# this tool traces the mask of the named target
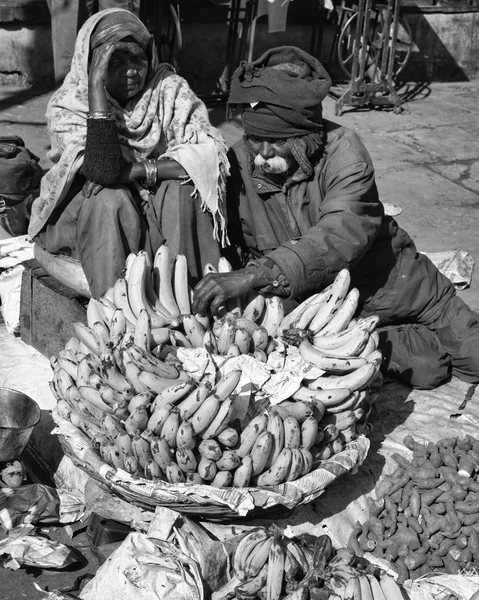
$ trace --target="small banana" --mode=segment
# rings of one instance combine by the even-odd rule
[[[300,447],[308,450],[314,445],[316,438],[318,430],[318,421],[314,416],[310,416],[301,423],[301,440]]]
[[[128,403],[128,410],[130,414],[134,412],[138,407],[142,406],[149,409],[152,401],[152,394],[148,392],[144,392],[139,394],[134,395]]]
[[[242,314],[242,317],[247,318],[253,322],[257,322],[262,316],[265,304],[264,295],[259,292],[255,290],[251,289],[247,293]]]
[[[165,439],[158,438],[151,443],[150,444],[150,450],[153,458],[160,468],[166,476],[167,466],[173,461],[170,449]]]
[[[185,483],[186,479],[184,472],[180,468],[176,463],[172,462],[166,466],[166,477],[169,483],[174,484]]]
[[[150,442],[138,434],[134,434],[132,438],[132,452],[143,470],[148,460],[153,458]]]
[[[274,410],[268,415],[268,421],[266,430],[272,434],[273,438],[272,450],[266,465],[269,469],[274,464],[284,447],[284,426],[283,421],[278,412]]]
[[[173,365],[165,362],[146,351],[135,344],[132,343],[128,345],[127,350],[128,354],[136,365],[143,371],[147,371],[156,375],[159,377],[163,377],[169,379],[176,379],[179,375],[178,369]]]
[[[305,338],[300,344],[298,349],[303,359],[320,369],[332,373],[345,373],[353,371],[366,364],[366,359],[352,356],[346,357],[328,356],[314,346]]]
[[[169,339],[170,343],[173,347],[186,348],[193,348],[194,346],[185,334],[178,330],[170,329],[169,332]]]
[[[144,467],[144,475],[146,480],[155,481],[159,481],[163,479],[163,475],[161,470],[157,463],[152,459],[148,459]]]
[[[304,301],[300,303],[292,310],[284,316],[282,320],[278,331],[278,335],[282,335],[285,331],[292,327],[295,327],[295,322],[299,319],[301,315],[311,303],[315,301],[324,291],[312,295]]]
[[[210,394],[190,418],[192,428],[196,435],[201,435],[215,419],[220,407],[220,401],[216,394]]]
[[[101,425],[103,430],[108,436],[111,440],[115,440],[120,433],[125,430],[119,419],[113,415],[106,413],[103,416]]]
[[[231,345],[234,343],[236,328],[234,321],[230,317],[223,322],[219,334],[217,338],[217,346],[219,355],[226,355]]]
[[[239,542],[234,552],[232,561],[233,573],[240,581],[246,581],[247,577],[245,571],[245,567],[248,557],[255,547],[261,542],[265,541],[269,536],[264,528],[256,528],[245,534],[245,535]]]
[[[231,427],[227,427],[221,432],[216,436],[219,443],[226,447],[230,448],[234,447],[238,443],[239,435],[237,431]]]
[[[366,345],[359,356],[366,359],[378,348],[379,340],[379,335],[377,331],[373,331],[370,335]]]
[[[153,275],[155,283],[155,290],[162,305],[175,317],[179,317],[180,311],[174,295],[172,275],[172,265],[170,259],[170,249],[166,244],[162,244],[156,252],[153,264]]]
[[[132,452],[132,438],[127,431],[120,431],[115,439],[115,443],[118,449],[124,456]]]
[[[209,459],[202,455],[198,463],[197,469],[198,473],[203,480],[208,481],[212,481],[215,477],[218,471],[216,463],[212,460]]]
[[[359,290],[356,288],[351,288],[344,299],[342,304],[326,326],[322,328],[321,335],[326,336],[337,334],[347,328],[358,307],[359,297]]]
[[[313,337],[313,344],[320,349],[325,351],[338,349],[348,344],[357,336],[359,332],[363,330],[372,335],[379,320],[379,316],[371,316],[361,320],[360,322],[355,322],[351,321],[352,325],[343,331],[342,331],[337,334],[325,336],[320,332]]]
[[[328,324],[337,312],[344,300],[348,292],[351,280],[348,269],[342,269],[336,276],[333,282],[325,303],[320,307],[315,316],[309,325],[309,329],[315,334],[320,332],[322,328]]]
[[[291,460],[290,467],[286,476],[286,481],[294,481],[300,477],[304,468],[303,455],[299,448],[292,448],[291,451]]]
[[[314,414],[314,407],[312,403],[307,401],[297,400],[285,400],[280,402],[278,406],[285,408],[289,414],[293,416],[301,423],[309,417]]]
[[[219,404],[219,408],[216,415],[206,429],[202,431],[201,436],[206,439],[216,438],[223,431],[227,428],[235,409],[235,403],[236,397],[231,395]]]
[[[216,461],[220,459],[223,453],[223,452],[219,444],[216,440],[209,439],[205,439],[198,445],[198,450],[201,455],[202,456],[210,460]]]
[[[202,324],[198,320],[195,315],[191,314],[185,314],[182,321],[184,330],[186,335],[192,346],[198,348],[203,346],[203,342],[206,331]]]
[[[234,343],[238,348],[241,354],[247,354],[250,352],[252,341],[252,337],[246,329],[237,326],[235,333]]]
[[[293,321],[291,327],[300,330],[307,330],[315,316],[317,315],[318,311],[325,303],[328,297],[329,287],[328,291],[323,291],[315,295],[306,306],[299,314],[297,318]]]
[[[283,419],[284,431],[284,447],[291,449],[295,448],[299,448],[301,444],[301,428],[298,420],[292,414]]]
[[[131,413],[129,415],[125,421],[124,425],[127,432],[132,434],[138,430],[141,432],[145,430],[147,427],[149,419],[149,414],[145,406],[140,405]]]
[[[169,416],[174,406],[172,403],[164,403],[153,411],[150,416],[147,424],[147,428],[152,431],[156,435],[160,435],[161,431],[166,420]]]
[[[269,552],[268,568],[266,588],[267,600],[279,600],[283,583],[284,570],[285,552],[277,537],[275,536]]]
[[[256,598],[259,591],[265,587],[267,579],[268,564],[266,561],[256,575],[250,577],[236,588],[236,598]],[[269,540],[265,540],[264,545],[265,543],[269,554]]]
[[[88,326],[81,322],[73,322],[73,327],[75,334],[80,341],[88,348],[88,351],[93,353],[98,356],[99,356],[101,352],[95,337],[92,331]]]
[[[202,345],[210,354],[218,354],[218,347],[216,339],[211,329],[207,329],[204,335]]]
[[[190,422],[186,420],[186,421],[182,420],[180,424],[177,432],[176,441],[176,447],[179,448],[185,447],[191,450],[195,448],[197,444],[197,440]]]
[[[260,474],[257,481],[257,485],[260,487],[274,486],[284,482],[289,472],[292,460],[292,450],[287,448],[283,448],[269,469]]]
[[[167,442],[170,448],[176,448],[176,441],[178,432],[180,425],[181,419],[178,407],[173,407],[170,411],[170,413],[163,424],[162,428],[158,435]]]
[[[189,472],[193,472],[197,470],[198,463],[196,458],[192,450],[188,448],[184,446],[177,449],[175,454],[176,462],[182,471],[186,473]]]
[[[265,308],[264,315],[260,323],[267,331],[269,335],[274,338],[277,334],[281,323],[284,317],[284,306],[282,300],[278,295],[265,296]]]
[[[182,254],[178,254],[175,259],[173,277],[173,283],[174,295],[179,311],[181,315],[187,315],[191,314],[188,280],[188,265],[186,256]]]
[[[201,406],[208,396],[210,396],[212,392],[212,386],[207,382],[202,382],[187,396],[182,400],[178,406],[182,420],[189,420],[193,415]]]
[[[273,435],[267,431],[263,431],[257,438],[253,445],[250,453],[253,460],[253,475],[260,475],[264,470],[273,446]]]
[[[235,487],[248,487],[250,481],[253,474],[253,461],[251,455],[246,455],[242,460],[241,465],[237,467],[234,473],[232,485]]]
[[[146,309],[141,309],[137,319],[136,325],[134,329],[134,339],[133,337],[134,344],[146,352],[149,352],[151,348],[151,319],[150,315]]]
[[[122,309],[122,310],[127,321],[131,323],[134,327],[137,319],[131,308],[128,296],[128,285],[126,279],[123,277],[118,278],[113,287],[114,303],[116,307]]]
[[[221,488],[231,487],[233,479],[232,471],[218,471],[215,476],[211,482],[211,486]]]
[[[124,470],[128,473],[134,477],[140,477],[142,473],[141,474],[141,469],[139,464],[136,458],[132,452],[128,452],[123,455]]]
[[[313,466],[313,457],[311,451],[305,448],[300,448],[300,450],[303,456],[303,467],[300,475],[303,476],[310,472],[312,470]]]
[[[268,345],[269,340],[269,336],[268,332],[264,326],[258,326],[252,334],[251,336],[253,348],[255,352],[260,351],[264,351]]]
[[[348,389],[352,391],[364,389],[373,379],[379,370],[378,366],[376,364],[367,362],[353,371],[340,376],[321,377],[307,385],[313,389],[319,387],[325,390],[330,390],[339,388]]]
[[[266,430],[268,422],[268,418],[264,413],[253,418],[243,430],[240,435],[240,445],[236,450],[238,455],[243,458],[250,453],[256,440],[260,434]]]
[[[221,457],[216,462],[217,469],[221,471],[226,470],[230,471],[236,469],[241,463],[241,459],[234,450],[224,450]]]

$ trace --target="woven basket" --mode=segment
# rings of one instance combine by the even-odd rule
[[[129,475],[106,464],[93,447],[88,437],[69,422],[58,416],[54,410],[53,415],[58,427],[54,430],[65,453],[75,465],[124,500],[144,509],[153,511],[158,506],[167,507],[190,516],[202,517],[212,521],[236,520],[246,517],[284,517],[297,506],[311,502],[320,496],[330,484],[343,474],[357,469],[366,458],[369,447],[369,439],[362,435],[345,446],[344,450],[322,462],[318,468],[297,480],[269,488],[217,488],[206,485],[171,484],[164,482],[154,482],[139,478],[133,478]]]

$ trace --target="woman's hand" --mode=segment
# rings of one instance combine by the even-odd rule
[[[88,79],[89,112],[107,112],[110,110],[106,94],[106,83],[108,75],[108,67],[113,53],[121,46],[121,42],[113,42],[100,46],[93,50],[91,61],[89,68]]]
[[[227,273],[212,273],[205,276],[194,288],[194,296],[192,308],[193,313],[205,314],[208,308],[211,310],[212,314],[216,314],[220,307],[225,304],[226,300],[244,295],[252,288],[259,287],[266,284],[264,277],[258,269],[254,267],[247,267],[247,268]]]

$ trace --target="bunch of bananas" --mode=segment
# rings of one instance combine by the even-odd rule
[[[293,538],[286,537],[277,530],[271,532],[264,528],[259,527],[249,531],[240,540],[234,551],[232,559],[232,576],[223,586],[212,594],[212,600],[254,599],[271,600],[404,600],[401,588],[392,576],[363,559],[359,559],[350,548],[333,549],[331,539],[326,535],[314,536],[310,534],[303,534]]]

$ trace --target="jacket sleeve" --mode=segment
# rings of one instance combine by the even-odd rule
[[[331,283],[338,272],[343,268],[351,269],[362,259],[372,243],[381,225],[384,214],[383,206],[379,200],[372,164],[366,161],[355,161],[341,167],[326,175],[323,182],[324,192],[322,201],[318,200],[319,210],[316,223],[300,237],[292,239],[270,253],[268,257],[276,262],[286,277],[289,284],[290,296],[294,298],[322,288]]]

